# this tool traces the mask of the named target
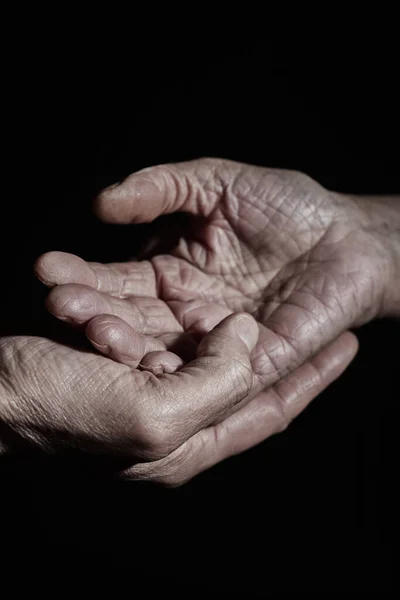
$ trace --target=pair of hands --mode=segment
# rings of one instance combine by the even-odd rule
[[[217,159],[203,159],[194,162],[148,168],[105,190],[96,200],[96,212],[102,220],[114,223],[149,222],[161,215],[181,210],[192,216],[190,229],[171,254],[154,256],[151,260],[107,265],[86,262],[76,256],[55,252],[42,256],[35,265],[36,275],[51,289],[46,306],[56,317],[83,329],[98,353],[75,349],[42,338],[14,337],[0,339],[0,398],[1,448],[10,453],[25,443],[50,452],[72,448],[130,458],[131,465],[121,475],[178,485],[228,456],[239,453],[283,429],[347,367],[357,352],[357,339],[347,330],[377,317],[400,313],[399,209],[393,204],[339,195],[328,191],[303,174],[255,167]]]

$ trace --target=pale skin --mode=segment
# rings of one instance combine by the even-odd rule
[[[178,485],[228,456],[241,452],[283,429],[324,389],[343,372],[357,352],[357,339],[348,330],[378,317],[400,316],[400,205],[397,198],[358,198],[329,192],[301,173],[265,169],[217,159],[203,159],[193,162],[149,168],[104,191],[96,201],[96,212],[105,222],[122,223],[148,222],[160,215],[182,210],[193,216],[193,227],[172,253],[137,262],[108,265],[88,263],[75,256],[54,252],[42,256],[35,265],[36,274],[51,289],[46,305],[55,316],[83,329],[97,352],[83,352],[40,338],[7,338],[0,341],[1,420],[14,435],[2,440],[4,451],[12,452],[19,439],[51,452],[71,446],[92,452],[106,452],[131,458],[132,466],[123,472],[124,476]]]

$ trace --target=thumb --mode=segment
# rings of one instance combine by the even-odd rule
[[[205,427],[224,417],[251,392],[253,385],[253,375],[250,359],[250,355],[258,340],[259,330],[256,321],[247,313],[237,313],[226,318],[204,337],[197,350],[197,358],[175,373],[162,376],[158,381],[165,383],[164,395],[172,400],[167,410],[167,419],[172,419],[171,424],[179,439],[174,440],[176,447]]]
[[[250,369],[250,354],[254,348],[258,340],[259,332],[258,326],[254,318],[247,313],[236,313],[225,318],[217,325],[203,338],[198,347],[197,352],[197,357],[223,356],[232,360],[240,362],[246,367]]]
[[[133,223],[150,222],[160,215],[181,211],[203,216],[207,216],[219,201],[225,187],[224,182],[228,180],[238,168],[239,164],[229,161],[208,158],[183,163],[162,165],[144,169],[127,177],[124,181],[106,188],[94,201],[94,211],[101,220],[112,223]]]

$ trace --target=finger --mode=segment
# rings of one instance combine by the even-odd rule
[[[156,281],[154,269],[149,261],[103,264],[99,263],[87,262],[75,255],[67,253],[53,251],[39,257],[34,266],[34,271],[37,277],[46,285],[50,287],[72,283],[89,286],[101,292],[121,298],[125,298],[133,295],[138,296],[157,297]]]
[[[181,357],[176,354],[169,351],[151,351],[144,356],[139,365],[141,369],[149,371],[156,375],[160,375],[163,373],[173,373],[182,368],[185,364]]]
[[[180,211],[184,211],[199,215],[207,216],[211,212],[222,195],[225,187],[224,181],[229,180],[233,173],[240,168],[238,164],[220,159],[203,159],[184,163],[163,165],[147,168],[131,175],[121,183],[113,185],[103,191],[95,201],[94,209],[97,215],[104,221],[113,223],[150,222],[160,215]]]
[[[34,271],[36,275],[46,286],[51,287],[72,283],[85,285],[119,298],[126,298],[131,296],[158,297],[160,291],[164,300],[170,300],[191,301],[199,299],[206,303],[210,301],[218,302],[223,296],[232,302],[222,281],[189,264],[186,260],[169,255],[160,255],[155,257],[151,261],[131,261],[123,263],[114,263],[106,264],[87,262],[75,255],[53,251],[39,257],[34,266]]]
[[[145,464],[138,464],[126,471],[123,475],[135,479],[150,479],[170,485],[181,485],[202,471],[207,469],[233,455],[243,452],[283,429],[323,391],[344,372],[356,355],[358,348],[357,338],[351,333],[347,332],[309,361],[272,388],[258,395],[248,404],[217,425],[200,431],[169,456],[153,463]]]
[[[346,332],[312,359],[304,364],[270,389],[260,394],[251,402],[240,411],[232,415],[224,422],[217,425],[217,436],[220,441],[219,455],[222,459],[241,452],[259,443],[268,437],[285,429],[309,404],[313,400],[335,380],[340,376],[353,360],[358,350],[358,340],[354,334]]]
[[[178,321],[183,327],[185,331],[199,341],[204,335],[208,333],[225,318],[234,312],[224,306],[199,300],[189,302],[169,301],[168,305]]]
[[[90,320],[85,329],[85,334],[93,346],[101,353],[116,361],[134,368],[140,366],[144,370],[148,370],[157,375],[164,373],[173,373],[184,365],[186,361],[191,360],[195,357],[197,345],[185,334],[164,334],[156,338],[140,335],[123,320],[112,315],[100,315]],[[174,352],[165,350],[167,348],[174,349]]]
[[[85,333],[88,339],[91,343],[99,352],[120,363],[128,365],[132,368],[136,368],[142,360],[145,355],[157,351],[164,355],[165,346],[160,340],[142,335],[138,333],[123,320],[112,315],[99,315],[90,320],[85,329]]]
[[[175,373],[165,374],[158,379],[157,391],[162,390],[163,402],[149,409],[156,416],[157,426],[164,431],[169,452],[180,445],[195,433],[214,422],[246,397],[253,388],[253,374],[251,369],[250,354],[257,342],[259,331],[257,323],[250,315],[242,313],[229,316],[204,337],[198,347],[196,359]]]
[[[110,296],[97,291],[87,286],[78,284],[59,285],[51,290],[46,301],[46,306],[51,313],[58,318],[76,326],[81,326],[97,315],[106,314],[117,316],[128,323],[139,333],[149,335],[157,335],[160,331],[175,332],[183,330],[166,304],[156,298],[139,297],[126,300]]]

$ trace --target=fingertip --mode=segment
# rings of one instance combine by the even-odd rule
[[[359,348],[359,343],[357,338],[354,333],[348,331],[343,333],[333,342],[329,346],[325,348],[311,361],[317,369],[321,376],[321,379],[324,383],[321,389],[323,389],[332,381],[341,375],[347,368],[351,364],[357,353]]]
[[[359,342],[357,337],[352,331],[347,331],[342,334],[337,342],[340,345],[343,356],[347,356],[349,361],[353,360],[357,354],[359,350]]]
[[[55,251],[50,251],[38,257],[34,263],[33,267],[33,271],[37,278],[41,281],[46,285],[55,285],[54,281],[57,277],[58,271],[58,262],[59,258],[63,258],[64,253]]]
[[[94,200],[93,205],[93,209],[96,216],[103,222],[114,224],[126,224],[130,223],[134,220],[135,212],[135,200],[140,199],[140,195],[136,189],[135,184],[127,186],[126,181],[114,184],[102,190]]]
[[[48,294],[45,300],[45,305],[48,311],[55,316],[59,318],[63,318],[65,309],[67,306],[67,312],[71,306],[74,313],[74,299],[69,297],[69,301],[65,299],[65,291],[63,288],[63,286],[55,285]]]
[[[114,345],[119,345],[124,342],[125,333],[122,324],[120,325],[116,317],[112,315],[108,315],[98,315],[92,318],[87,324],[85,328],[85,333],[89,340],[101,346]]]
[[[85,334],[92,345],[101,352],[111,357],[118,362],[134,367],[136,367],[143,356],[145,351],[145,341],[143,337],[132,329],[125,321],[113,315],[104,314],[93,317],[88,323],[85,329]]]
[[[65,284],[61,285],[56,285],[49,293],[45,301],[46,308],[55,316],[60,319],[68,321],[80,325],[89,320],[94,312],[98,309],[96,301],[98,297],[97,292],[91,288],[87,286],[79,284]]]
[[[257,323],[253,317],[250,314],[242,312],[244,313],[239,313],[227,318],[232,318],[232,324],[237,336],[243,341],[250,352],[253,350],[257,343],[259,336],[259,328]]]
[[[250,358],[250,354],[256,345],[259,337],[259,330],[258,325],[252,316],[247,313],[235,313],[225,318],[202,339],[198,347],[197,352],[198,357],[209,355],[219,356],[227,358],[235,358],[241,361],[245,364],[249,362]]]
[[[154,375],[159,375],[163,373],[173,373],[183,367],[185,363],[179,356],[169,351],[153,351],[146,354],[139,365],[142,369],[151,371]]]
[[[147,172],[143,175],[144,170],[140,172],[132,174],[120,183],[114,184],[100,192],[93,202],[93,210],[96,216],[104,222],[115,224],[144,223],[151,221],[162,213],[163,199],[163,194]]]
[[[87,283],[92,286],[96,283],[94,274],[83,259],[73,254],[57,251],[51,251],[40,256],[35,262],[33,267],[34,273],[39,280],[49,287],[52,287],[72,282],[75,283]]]
[[[118,205],[121,194],[118,192],[119,184],[113,184],[100,192],[94,199],[92,205],[93,212],[98,219],[104,222],[114,224],[124,223],[124,217]]]

